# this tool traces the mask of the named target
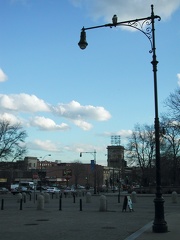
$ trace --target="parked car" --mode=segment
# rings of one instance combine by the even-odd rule
[[[19,193],[23,193],[30,194],[32,193],[32,190],[30,190],[25,187],[18,187],[13,189],[12,188],[11,193],[14,195]]]
[[[36,190],[44,190],[42,191],[48,190],[46,189],[50,187],[45,186],[38,186],[40,185],[36,186]]]
[[[70,187],[67,187],[63,190],[64,194],[70,193],[72,194],[76,193],[76,190],[74,188]]]
[[[18,187],[13,188],[11,189],[11,193],[14,195],[18,193],[19,193]]]
[[[116,186],[112,186],[111,189],[111,191],[116,192],[114,191],[118,191],[118,187]]]
[[[48,188],[47,188],[46,192],[49,193],[61,193],[61,190],[56,187],[50,187]]]
[[[71,186],[73,187],[71,188],[81,190],[85,190],[85,187],[78,184],[77,183],[77,188],[76,185],[75,184]]]
[[[8,189],[4,187],[0,187],[0,194],[6,194],[10,191]]]

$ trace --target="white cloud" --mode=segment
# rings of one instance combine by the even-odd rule
[[[92,127],[93,126],[89,123],[85,121],[79,120],[72,120],[73,123],[77,126],[86,131],[91,129]]]
[[[58,116],[60,118],[64,118],[72,122],[77,126],[85,130],[89,130],[92,128],[92,124],[88,122],[92,120],[97,121],[108,121],[111,117],[110,113],[102,107],[89,105],[83,106],[79,103],[75,101],[71,101],[70,103],[63,104],[65,103],[58,104],[56,107],[45,102],[44,100],[40,99],[34,95],[30,95],[23,93],[19,94],[14,94],[6,95],[0,94],[0,110],[1,114],[6,113],[12,113],[16,115],[22,115],[23,112],[26,116],[33,113],[38,112],[38,113],[45,112],[54,115]],[[29,125],[38,127],[41,130],[52,130],[50,131],[59,130],[66,130],[70,127],[65,123],[57,124],[50,118],[46,118],[42,116],[39,116],[31,119]],[[28,121],[27,124],[28,126]]]
[[[114,1],[106,0],[71,0],[72,4],[77,7],[82,7],[86,8],[88,13],[90,17],[96,20],[100,18],[104,18],[105,21],[111,21],[113,14],[117,14],[119,21],[150,16],[151,11],[150,7],[152,3],[154,6],[154,10],[155,14],[161,16],[163,20],[164,20],[170,17],[175,10],[180,6],[180,0],[170,0],[172,1],[166,0],[145,0],[147,1],[141,0],[112,0]]]
[[[0,120],[4,120],[10,122],[12,124],[20,124],[18,123],[22,124],[22,122],[19,118],[12,114],[8,113],[2,113],[4,114],[0,114]]]
[[[38,150],[42,150],[50,152],[58,152],[60,151],[58,146],[56,142],[56,144],[52,142],[49,140],[44,141],[37,139],[35,139],[34,142],[29,142],[27,143],[27,147],[30,149]]]
[[[178,82],[179,87],[180,85],[180,73],[177,74]]]
[[[3,82],[7,80],[8,79],[6,75],[0,67],[0,82]]]
[[[102,107],[96,107],[89,105],[85,106],[79,105],[81,104],[75,101],[71,101],[70,103],[66,104],[61,103],[56,107],[53,109],[56,114],[60,116],[74,120],[91,119],[98,121],[105,121],[111,118],[111,116],[109,112]]]
[[[89,105],[85,106],[79,105],[81,104],[75,101],[71,101],[70,103],[66,104],[60,103],[62,104],[58,104],[58,106],[52,108],[55,114],[57,114],[57,115],[68,119],[74,123],[77,126],[81,128],[86,131],[91,129],[92,128],[92,124],[88,123],[86,120],[86,119],[99,121],[105,121],[111,118],[111,116],[109,112],[102,107],[96,107]]]
[[[43,101],[43,100],[38,98],[34,95],[30,95],[23,93],[19,94],[15,94],[7,95],[0,94],[0,108],[2,109],[14,111],[29,112],[35,112],[42,111],[46,112],[50,111],[49,108],[48,104]]]
[[[127,138],[127,137],[131,136],[132,132],[132,130],[121,130],[117,132],[117,135],[119,135],[123,138]]]
[[[51,119],[43,117],[38,117],[38,116],[36,117],[30,121],[30,123],[32,126],[36,126],[37,127],[41,130],[46,130],[57,131],[61,130],[60,131],[69,129],[69,126],[67,124],[63,123],[59,125],[58,125]]]

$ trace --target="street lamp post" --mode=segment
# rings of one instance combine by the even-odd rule
[[[41,160],[40,165],[40,173],[41,171],[40,176],[40,192],[42,192],[42,163],[45,158],[45,157],[50,156],[52,155],[50,154],[48,154],[43,157],[39,157],[43,159]]]
[[[164,218],[164,200],[162,196],[161,185],[161,177],[160,154],[160,142],[159,138],[160,134],[160,130],[158,112],[158,102],[157,79],[157,66],[158,62],[156,58],[155,35],[155,19],[161,20],[160,16],[154,15],[153,5],[151,5],[151,16],[144,18],[130,20],[126,21],[118,22],[115,14],[112,19],[112,23],[96,26],[86,28],[82,27],[81,33],[80,40],[78,44],[81,49],[85,49],[88,44],[86,40],[86,30],[88,30],[105,27],[110,27],[110,28],[118,26],[125,26],[130,27],[136,29],[140,31],[149,39],[151,46],[151,50],[149,51],[152,55],[152,59],[151,63],[153,68],[154,90],[155,115],[155,134],[156,156],[156,196],[154,200],[155,210],[155,215],[153,224],[152,228],[153,232],[167,232],[168,229],[167,224]]]
[[[93,155],[94,161],[94,193],[95,195],[97,191],[96,190],[96,150],[93,151],[95,152],[80,152],[80,156],[81,158],[83,153],[88,153]]]

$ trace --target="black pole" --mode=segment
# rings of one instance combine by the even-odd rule
[[[2,199],[1,204],[1,210],[4,210],[4,199]]]
[[[119,190],[118,197],[118,203],[120,203],[120,189],[121,185],[120,176],[120,169],[119,172],[119,177],[118,188],[119,186],[118,192]]]
[[[98,193],[97,192],[97,187],[96,189],[97,181],[97,172],[96,159],[96,152],[94,149],[94,194]]]
[[[61,212],[62,208],[62,198],[60,196],[59,201],[59,209]]]
[[[20,210],[22,210],[22,207],[23,199],[20,199]]]
[[[80,199],[80,211],[82,211],[82,199]]]
[[[94,194],[98,193],[97,192],[96,187],[96,164],[95,162],[94,169]]]
[[[152,228],[154,232],[167,232],[168,229],[167,224],[164,218],[164,200],[162,196],[161,187],[161,177],[160,154],[160,142],[159,135],[160,128],[159,124],[158,107],[157,74],[157,66],[158,62],[156,58],[155,35],[155,29],[154,24],[156,19],[160,20],[161,18],[159,16],[155,15],[154,16],[153,5],[151,5],[151,16],[144,18],[136,19],[120,22],[115,22],[108,24],[102,25],[86,28],[83,27],[82,31],[85,33],[85,30],[88,30],[97,28],[108,27],[125,26],[134,28],[142,32],[149,40],[151,44],[151,49],[150,53],[152,53],[152,61],[151,63],[153,67],[154,81],[154,91],[155,113],[155,134],[156,156],[156,196],[154,200],[155,208],[155,216]],[[86,36],[85,34],[81,34],[81,38],[79,43],[78,44],[81,49],[85,49],[87,47]],[[150,25],[152,25],[152,29],[150,29]]]
[[[115,193],[115,189],[114,188],[115,188],[114,183],[114,165],[113,163],[113,193]]]
[[[120,194],[118,194],[118,203],[120,203]]]
[[[168,229],[167,224],[164,218],[164,200],[162,196],[161,185],[161,174],[160,155],[160,138],[159,140],[160,133],[159,135],[160,128],[159,124],[158,107],[157,78],[157,66],[158,62],[156,58],[155,36],[154,18],[153,5],[151,5],[152,13],[151,12],[152,28],[152,51],[153,55],[152,57],[152,61],[154,80],[154,93],[155,113],[155,135],[156,155],[156,198],[154,199],[155,209],[155,216],[152,229],[153,229],[153,232],[167,232]]]
[[[24,203],[26,203],[26,194],[24,194],[23,199]]]

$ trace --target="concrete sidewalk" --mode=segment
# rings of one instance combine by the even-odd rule
[[[172,204],[170,196],[165,197],[165,219],[167,222],[169,232],[165,233],[152,233],[152,221],[154,217],[154,204],[153,202],[154,196],[137,196],[137,203],[133,204],[134,212],[122,212],[123,200],[123,196],[121,196],[121,202],[118,204],[117,195],[107,196],[108,210],[105,212],[99,212],[99,200],[100,196],[92,196],[92,203],[86,203],[86,197],[76,198],[75,204],[72,198],[62,198],[62,211],[59,210],[59,199],[51,199],[50,202],[45,204],[44,210],[37,210],[36,203],[32,199],[23,204],[23,209],[19,210],[19,205],[15,196],[9,196],[5,199],[4,206],[4,210],[0,210],[0,239],[5,240],[47,240],[51,239],[76,240],[84,239],[85,240],[131,240],[135,239],[139,240],[160,239],[166,240],[167,238],[171,240],[180,240],[180,230],[179,224],[180,220],[180,203]],[[80,198],[82,201],[82,211],[80,211]]]
[[[150,222],[134,233],[126,238],[125,240],[134,240],[132,239],[141,240],[170,240],[179,240],[180,238],[180,225],[179,227],[180,219],[180,213],[172,213],[174,214],[169,214],[165,216],[165,218],[167,222],[168,228],[168,232],[164,233],[156,233],[152,232],[152,229],[153,221]]]

